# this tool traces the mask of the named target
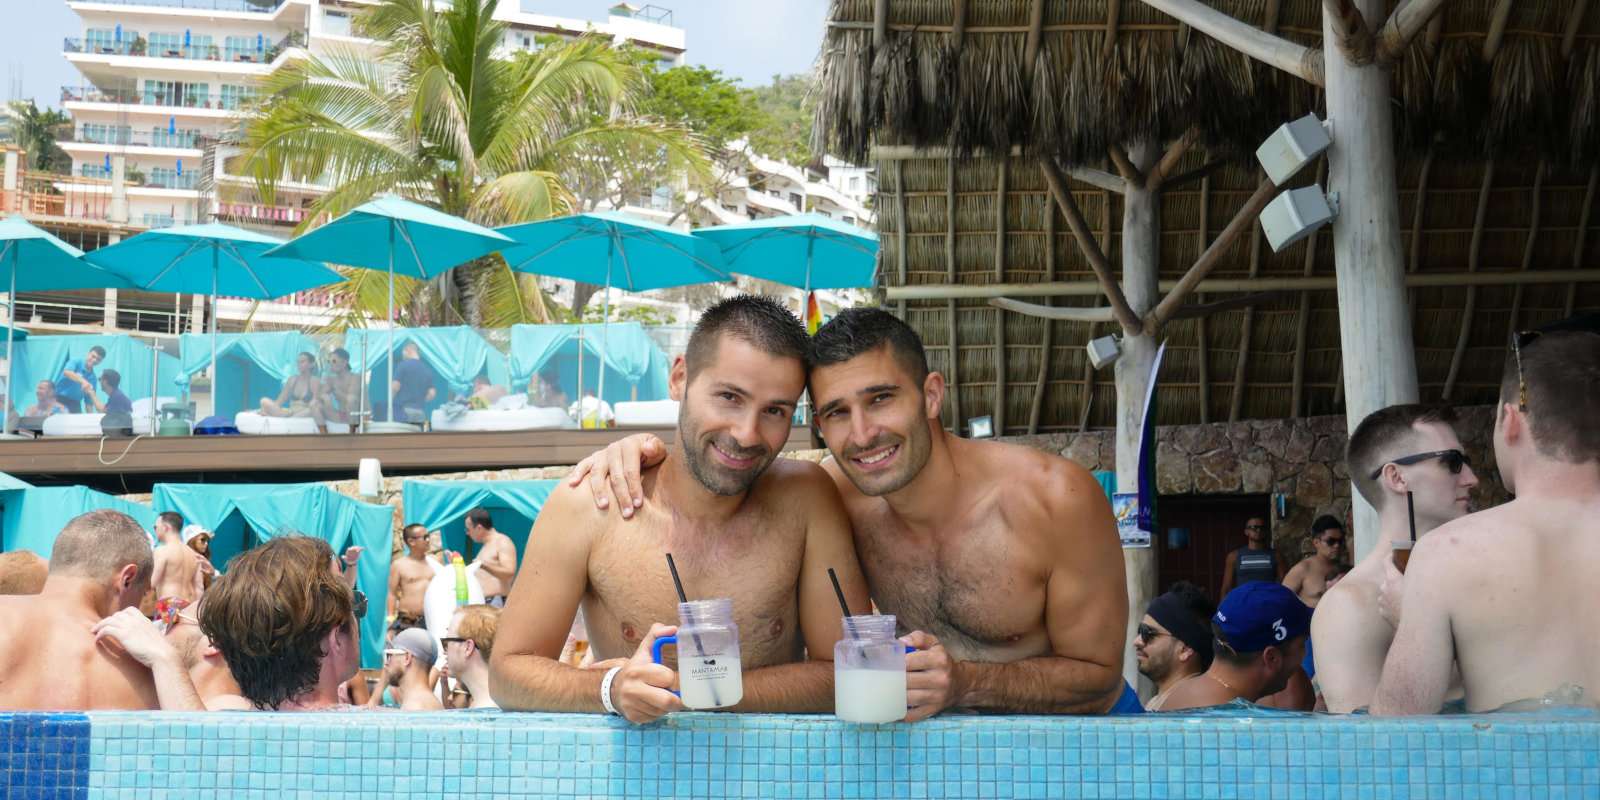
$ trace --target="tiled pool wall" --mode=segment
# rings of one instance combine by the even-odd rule
[[[215,714],[106,713],[0,715],[0,774],[8,798],[430,798],[441,797],[1062,798],[1380,798],[1387,800],[1600,797],[1600,716],[1573,713],[1549,717],[1439,717],[1408,720],[1340,719],[1284,714],[1102,718],[948,716],[915,725],[854,726],[823,716],[680,714],[644,729],[598,715],[464,713],[375,713]]]

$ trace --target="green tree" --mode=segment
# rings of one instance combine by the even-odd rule
[[[33,99],[9,101],[5,110],[10,136],[27,154],[26,169],[67,174],[71,168],[71,158],[56,144],[60,137],[71,135],[72,121],[68,115],[56,109],[39,109]]]
[[[642,113],[661,120],[686,126],[700,136],[709,151],[719,151],[731,140],[739,138],[765,123],[765,116],[757,106],[752,92],[742,89],[719,71],[701,66],[680,66],[660,71],[652,66],[645,69],[652,91],[640,107]]]
[[[815,81],[811,74],[775,75],[771,84],[751,90],[757,107],[765,117],[764,123],[752,130],[749,138],[752,149],[762,155],[798,166],[810,163],[815,156],[811,144],[812,121],[815,102],[813,88]]]
[[[461,0],[436,12],[430,0],[382,0],[357,18],[357,31],[384,44],[375,60],[355,51],[334,50],[290,62],[266,81],[260,102],[248,118],[243,136],[244,164],[269,203],[278,180],[323,181],[334,187],[313,205],[311,219],[341,214],[381,193],[392,192],[482,224],[497,225],[534,220],[569,211],[576,205],[568,182],[587,165],[615,151],[650,152],[688,164],[705,158],[686,131],[636,118],[632,111],[648,89],[642,73],[603,37],[587,36],[507,60],[495,57],[507,27],[493,19],[498,0]],[[396,279],[396,302],[412,324],[461,322],[491,326],[550,319],[550,308],[532,276],[515,275],[497,254],[458,267],[430,283]],[[333,293],[348,311],[335,327],[362,325],[385,308],[386,274],[352,269]]]

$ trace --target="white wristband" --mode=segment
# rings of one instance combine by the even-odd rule
[[[614,679],[621,669],[621,666],[615,666],[608,670],[603,678],[599,693],[602,704],[608,714],[617,715],[619,713],[613,704],[611,697],[611,689]]]

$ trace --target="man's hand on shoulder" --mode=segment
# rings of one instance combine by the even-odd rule
[[[603,450],[590,455],[577,464],[565,482],[566,486],[577,487],[587,478],[595,507],[604,510],[610,508],[614,501],[624,519],[633,517],[635,509],[643,505],[644,497],[641,475],[644,469],[660,463],[667,457],[666,443],[654,434],[641,433],[615,441]]]
[[[126,654],[147,667],[151,667],[163,660],[176,660],[176,652],[153,622],[141,614],[137,608],[129,607],[103,619],[92,628],[96,641],[102,643],[109,641],[119,646]]]

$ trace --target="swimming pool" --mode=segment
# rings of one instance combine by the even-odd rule
[[[426,713],[180,714],[122,713],[0,715],[0,772],[11,798],[417,798],[456,795],[507,797],[1014,798],[1462,798],[1600,798],[1600,715],[1585,712],[1407,719],[1335,718],[1268,712],[1091,719],[1057,717],[947,716],[915,725],[853,726],[826,716],[679,714],[641,729],[604,716],[463,712]]]

